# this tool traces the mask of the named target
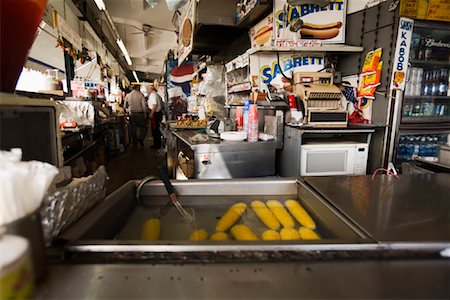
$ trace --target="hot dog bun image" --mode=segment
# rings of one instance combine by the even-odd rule
[[[272,35],[273,27],[271,26],[264,26],[256,32],[255,37],[255,41],[258,46],[261,46],[268,42]]]
[[[342,26],[342,22],[334,22],[326,24],[321,24],[303,23],[299,32],[302,38],[307,39],[318,39],[325,40],[334,38],[338,35]]]

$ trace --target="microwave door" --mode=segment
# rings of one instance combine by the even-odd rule
[[[352,175],[354,172],[354,166],[355,156],[354,149],[336,147],[333,149],[326,149],[322,148],[316,149],[307,149],[309,148],[302,149],[301,158],[301,176],[321,176],[344,175]]]

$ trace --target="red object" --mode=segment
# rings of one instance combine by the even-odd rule
[[[236,107],[236,123],[237,131],[242,131],[243,129],[243,107]]]
[[[296,98],[294,94],[289,94],[288,96],[288,100],[289,106],[291,110],[297,110]]]
[[[259,132],[258,113],[256,104],[251,104],[250,107],[248,117],[248,132],[247,141],[250,142],[258,142]]]
[[[0,67],[1,71],[0,76],[0,91],[10,93],[14,92],[18,77],[27,58],[28,52],[32,45],[34,40],[37,28],[42,18],[43,13],[47,4],[47,0],[0,0]]]
[[[65,128],[76,128],[78,126],[77,122],[73,121],[65,121],[60,123],[60,127]]]

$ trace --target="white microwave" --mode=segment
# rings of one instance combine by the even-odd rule
[[[319,176],[342,175],[365,175],[367,166],[368,154],[368,143],[340,142],[336,143],[322,143],[306,144],[301,146],[301,163],[300,168],[301,176]]]

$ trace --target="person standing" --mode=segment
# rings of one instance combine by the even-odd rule
[[[143,148],[144,144],[144,139],[147,133],[148,128],[147,121],[147,106],[146,102],[145,97],[140,91],[140,85],[134,85],[132,91],[126,96],[125,101],[125,108],[129,108],[129,112],[131,135],[133,144],[135,147],[139,143]]]
[[[150,110],[150,117],[152,134],[153,140],[153,145],[150,147],[153,148],[160,149],[162,146],[161,139],[162,141],[162,135],[160,130],[160,126],[162,119],[162,99],[156,90],[156,86],[152,84],[149,87],[148,107]]]

